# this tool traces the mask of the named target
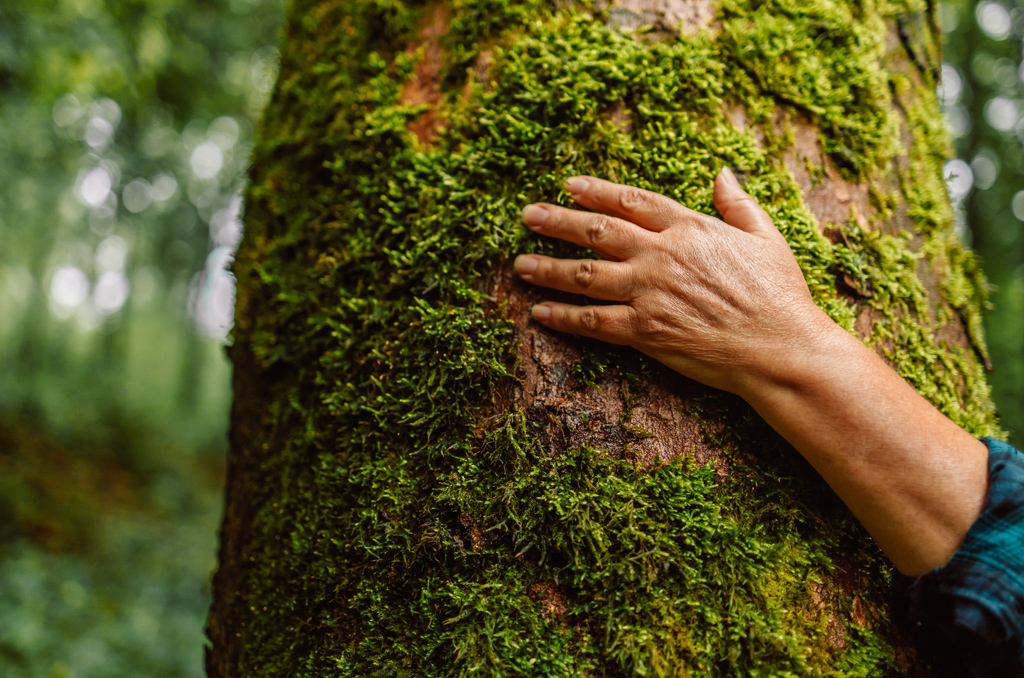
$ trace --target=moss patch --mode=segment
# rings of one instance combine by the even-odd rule
[[[408,128],[424,108],[399,104],[400,93],[423,51],[407,50],[428,7],[389,0],[304,0],[295,2],[277,91],[266,114],[249,189],[245,241],[238,258],[238,350],[251,353],[267,384],[258,401],[239,404],[259,411],[258,425],[247,434],[252,514],[237,597],[238,676],[883,676],[897,671],[885,608],[888,566],[852,518],[803,462],[733,397],[705,392],[698,415],[732,470],[726,477],[684,459],[648,468],[584,446],[551,455],[521,411],[502,398],[503,385],[515,379],[516,349],[512,324],[492,295],[497,267],[519,251],[570,251],[532,237],[519,224],[519,208],[531,200],[567,200],[558,187],[565,176],[583,172],[654,189],[711,214],[711,180],[723,163],[735,168],[790,241],[818,304],[851,331],[866,307],[876,312],[872,334],[904,376],[954,419],[980,435],[996,428],[984,381],[974,353],[935,340],[940,322],[974,317],[985,288],[968,256],[951,243],[932,151],[925,150],[899,190],[880,199],[907,209],[929,244],[843,223],[835,242],[823,236],[782,159],[790,138],[771,119],[780,108],[817,124],[827,156],[857,180],[883,187],[900,148],[893,75],[883,67],[886,25],[904,6],[832,2],[726,2],[718,33],[655,41],[609,28],[600,13],[504,0],[451,2],[437,138],[426,148]],[[619,349],[591,345],[573,373],[581,388],[628,362]],[[932,299],[919,276],[921,253],[948,272],[940,300]],[[736,129],[722,110],[740,104],[762,131]],[[923,84],[903,83],[908,98],[937,111]],[[490,62],[481,80],[476,60],[486,48]],[[910,116],[917,145],[926,122]],[[613,110],[625,111],[629,125],[616,124]],[[839,292],[847,278],[860,293]]]

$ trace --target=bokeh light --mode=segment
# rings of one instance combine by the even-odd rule
[[[213,141],[206,141],[199,144],[192,152],[190,159],[190,163],[192,170],[196,176],[202,179],[211,179],[217,176],[224,164],[224,153]]]
[[[997,2],[982,1],[978,4],[975,11],[978,24],[989,37],[995,40],[1004,40],[1009,37],[1012,24],[1009,11],[1001,4]]]
[[[152,186],[144,179],[134,179],[125,186],[122,192],[122,203],[129,212],[136,213],[141,213],[150,207],[153,203]]]
[[[0,525],[0,675],[7,677],[144,675],[200,678],[203,674],[203,632],[220,506],[230,381],[224,350],[233,321],[234,279],[228,269],[240,237],[244,176],[257,119],[277,74],[277,47],[285,0],[143,0],[127,4],[101,0],[43,3],[30,0],[0,2],[0,286]]]
[[[90,286],[89,281],[84,272],[73,266],[62,266],[54,271],[51,279],[50,288],[51,308],[55,316],[63,318],[69,317],[73,311],[88,299]]]
[[[109,171],[103,167],[95,167],[83,173],[78,185],[78,195],[87,206],[96,207],[103,205],[111,194],[113,182]]]
[[[100,275],[93,292],[94,303],[97,310],[103,315],[109,315],[115,313],[121,309],[127,300],[129,292],[128,280],[121,271],[106,271]]]

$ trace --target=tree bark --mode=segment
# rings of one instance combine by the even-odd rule
[[[976,261],[956,240],[941,170],[950,148],[934,92],[939,53],[932,5],[775,0],[633,0],[555,3],[472,0],[419,4],[379,0],[296,0],[291,11],[277,88],[264,117],[247,195],[246,234],[236,262],[235,389],[225,517],[209,627],[208,671],[211,676],[926,676],[933,670],[892,622],[888,563],[852,517],[804,461],[739,399],[682,378],[632,351],[551,333],[528,320],[528,306],[552,295],[523,285],[511,272],[511,258],[528,250],[572,254],[572,247],[540,240],[520,226],[519,209],[531,200],[566,201],[560,180],[580,172],[656,190],[710,214],[712,176],[728,164],[768,210],[791,243],[817,302],[840,324],[859,335],[946,414],[975,434],[999,433],[984,377],[980,314],[987,291]]]

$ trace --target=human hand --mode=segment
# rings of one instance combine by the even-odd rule
[[[764,211],[742,190],[729,170],[723,170],[715,180],[714,202],[724,221],[699,213],[658,194],[589,177],[573,177],[565,187],[577,203],[596,212],[584,212],[542,203],[525,207],[524,220],[534,231],[592,248],[603,260],[562,260],[536,255],[518,256],[514,268],[525,281],[617,304],[585,306],[546,302],[533,307],[533,317],[549,328],[634,347],[690,378],[740,395],[811,463],[861,521],[901,572],[915,576],[947,562],[980,512],[987,488],[987,448],[924,400],[868,347],[830,320],[814,303],[790,248]]]
[[[533,318],[549,328],[633,347],[686,376],[711,386],[744,395],[763,379],[783,379],[790,361],[799,359],[800,349],[835,325],[814,305],[800,269],[788,245],[763,209],[741,188],[730,170],[724,168],[715,179],[714,202],[724,221],[699,213],[659,194],[590,177],[573,177],[566,182],[566,189],[577,203],[596,212],[585,212],[543,203],[528,205],[523,212],[524,221],[533,231],[588,247],[600,255],[602,260],[565,260],[531,254],[517,257],[514,270],[527,282],[619,304],[580,306],[547,301],[532,307]]]

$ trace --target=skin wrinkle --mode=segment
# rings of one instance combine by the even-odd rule
[[[576,271],[575,281],[581,291],[585,291],[590,287],[594,277],[594,265],[592,261],[588,260],[581,260]]]
[[[607,246],[621,261],[557,261],[543,256],[535,274],[523,265],[537,255],[519,256],[515,266],[525,280],[565,291],[590,292],[595,299],[624,300],[625,304],[583,307],[547,301],[534,308],[534,317],[550,328],[632,346],[687,377],[741,396],[809,461],[860,520],[900,571],[913,576],[943,565],[952,556],[981,509],[987,486],[987,452],[982,444],[935,409],[857,339],[838,326],[815,305],[793,253],[764,210],[745,192],[727,169],[715,180],[714,201],[726,222],[699,215],[661,195],[588,177],[583,192],[566,182],[574,201],[598,214],[545,206],[557,216],[534,229],[575,242],[597,244],[593,232],[606,233],[607,212],[624,214],[631,223],[616,223],[617,237]]]

